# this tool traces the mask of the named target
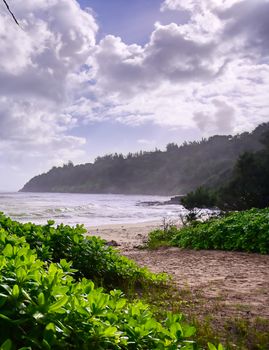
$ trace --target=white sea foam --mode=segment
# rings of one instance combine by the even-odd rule
[[[50,219],[55,220],[56,223],[62,223],[72,225],[83,224],[87,227],[96,225],[124,223],[133,223],[160,220],[164,218],[177,220],[181,214],[187,212],[181,205],[143,205],[143,202],[163,202],[169,200],[169,197],[151,196],[127,195],[97,194],[69,194],[47,193],[0,193],[0,211],[18,221],[24,222],[45,223]]]

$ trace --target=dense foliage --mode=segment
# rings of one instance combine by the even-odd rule
[[[149,246],[154,247],[158,245],[158,242],[164,242],[171,245],[185,248],[202,249],[217,249],[221,250],[255,252],[265,254],[269,254],[269,208],[264,209],[254,209],[247,211],[229,213],[220,218],[212,218],[206,221],[202,222],[195,221],[187,226],[180,229],[172,227],[165,232],[161,230],[157,230],[151,233],[149,237]]]
[[[226,209],[231,209],[242,210],[254,207],[259,208],[264,208],[269,206],[269,143],[265,149],[255,153],[245,153],[241,156],[236,164],[231,181],[225,186],[218,191],[218,203],[221,208]],[[267,135],[269,142],[269,132]]]
[[[204,187],[199,187],[194,191],[189,192],[186,196],[185,196],[181,198],[181,203],[184,207],[188,209],[199,208],[213,208],[217,203],[217,198],[216,193],[212,190],[208,189]]]
[[[199,188],[183,197],[181,201],[186,208],[191,209],[196,207],[200,208],[216,206],[224,210],[242,210],[249,209],[254,207],[259,208],[264,208],[269,206],[269,132],[267,131],[261,135],[261,144],[263,145],[263,149],[257,152],[246,152],[241,155],[240,156],[236,163],[230,180],[219,188],[214,190],[207,188]]]
[[[38,259],[36,251],[32,250],[22,235],[18,236],[0,227],[0,347],[5,350],[20,349],[132,349],[198,349],[189,338],[193,336],[195,329],[182,323],[180,315],[167,314],[166,319],[162,322],[156,320],[148,306],[140,302],[129,302],[125,299],[120,291],[113,290],[106,294],[102,289],[95,287],[93,282],[84,278],[78,282],[73,276],[75,272],[72,268],[71,263],[62,258],[57,264]]]
[[[269,124],[262,124],[252,132],[234,136],[215,136],[196,142],[186,142],[179,146],[175,144],[168,144],[166,151],[142,152],[125,156],[118,154],[98,157],[93,164],[87,164],[75,166],[70,162],[62,167],[54,167],[48,173],[37,176],[32,179],[23,187],[22,191],[37,192],[73,192],[90,193],[163,194],[185,193],[201,186],[215,187],[224,184],[225,180],[229,179],[234,165],[240,154],[247,151],[257,151],[261,149],[260,138],[263,132],[269,129]]]
[[[126,289],[136,284],[163,282],[168,278],[162,274],[156,275],[151,273],[145,268],[140,268],[132,261],[121,255],[114,249],[106,245],[102,239],[95,237],[86,237],[83,235],[86,231],[82,225],[78,225],[74,228],[66,225],[53,226],[54,222],[50,220],[47,225],[37,225],[30,223],[25,224],[14,221],[0,213],[0,227],[9,233],[15,234],[19,237],[24,237],[27,243],[29,243],[31,248],[35,250],[38,258],[44,261],[59,262],[62,258],[72,262],[72,266],[77,270],[75,276],[77,278],[85,277],[94,280],[98,285],[102,285],[107,288],[121,287]]]

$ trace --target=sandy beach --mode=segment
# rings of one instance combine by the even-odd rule
[[[149,232],[155,229],[162,227],[162,221],[149,221],[151,222],[120,224],[114,224],[88,227],[88,234],[98,236],[104,239],[109,242],[116,242],[119,246],[119,250],[125,251],[132,250],[144,244],[147,239]]]
[[[176,288],[180,291],[188,292],[192,300],[193,307],[197,307],[197,313],[213,314],[218,318],[224,318],[228,315],[236,317],[240,316],[247,319],[255,317],[263,317],[269,320],[269,255],[253,254],[237,252],[184,250],[177,248],[165,248],[151,251],[137,248],[145,243],[149,232],[162,226],[162,221],[154,221],[144,223],[112,225],[107,225],[89,228],[89,234],[99,236],[108,241],[116,242],[121,253],[134,260],[141,266],[147,266],[152,272],[165,272],[171,275]]]

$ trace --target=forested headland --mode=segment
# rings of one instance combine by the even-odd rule
[[[181,202],[187,209],[217,207],[223,210],[244,210],[254,208],[267,208],[269,205],[269,132],[267,129],[261,136],[260,141],[263,146],[261,150],[254,152],[245,152],[241,154],[236,162],[232,172],[230,178],[214,188],[212,188],[201,186],[181,198]]]
[[[156,194],[161,195],[184,194],[201,186],[208,188],[216,188],[225,184],[232,178],[234,167],[240,155],[246,152],[258,152],[263,149],[262,136],[269,128],[269,122],[260,125],[250,133],[246,132],[234,136],[228,135],[216,135],[199,141],[185,142],[181,145],[173,143],[168,144],[165,151],[157,150],[150,152],[142,152],[127,155],[117,154],[112,154],[97,158],[94,162],[74,166],[72,162],[59,167],[54,167],[48,172],[33,178],[20,190],[26,192],[56,192],[89,193]]]

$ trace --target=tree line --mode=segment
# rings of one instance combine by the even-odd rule
[[[263,147],[261,150],[254,152],[245,152],[240,155],[233,169],[232,174],[229,180],[225,182],[220,186],[212,189],[207,187],[201,186],[194,191],[189,192],[182,200],[183,205],[191,210],[195,207],[211,207],[215,206],[223,210],[244,210],[252,208],[265,208],[269,206],[269,130],[265,130],[261,136],[260,141]]]
[[[196,189],[201,186],[211,190],[221,187],[234,177],[234,167],[240,155],[247,152],[249,154],[262,151],[264,147],[261,138],[265,131],[269,129],[269,123],[259,125],[251,134],[247,132],[233,136],[229,135],[216,135],[199,141],[185,142],[181,145],[171,143],[167,145],[166,150],[162,151],[157,149],[151,152],[140,152],[133,154],[111,154],[99,157],[92,163],[75,165],[71,162],[60,167],[54,167],[46,173],[34,177],[23,187],[22,191],[35,192],[61,192],[143,194],[170,195],[185,194]]]

